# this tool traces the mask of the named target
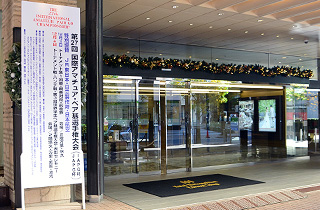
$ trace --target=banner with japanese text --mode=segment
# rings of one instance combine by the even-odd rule
[[[81,183],[84,175],[83,156],[81,145],[81,78],[80,37],[80,8],[22,1],[21,56],[22,113],[22,147],[21,168],[23,187],[29,188],[60,185]]]

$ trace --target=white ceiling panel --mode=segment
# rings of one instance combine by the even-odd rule
[[[241,3],[233,6],[232,8],[236,11],[240,13],[246,12],[248,11],[257,9],[261,7],[266,6],[280,1],[282,0],[258,0],[260,1],[254,0],[248,0],[246,1]]]
[[[219,62],[225,61],[246,63],[259,61],[263,64],[267,62],[265,52],[274,55],[273,63],[281,62],[282,57],[297,56],[308,57],[312,59],[319,57],[318,52],[320,16],[320,0],[191,0],[109,0],[103,2],[103,10],[104,14],[103,23],[104,35],[109,40],[104,47],[105,52],[110,52],[134,54],[158,56],[156,55],[184,57],[192,56],[192,58],[215,59],[210,57],[213,50],[215,56],[221,55]],[[85,33],[85,0],[79,0],[78,4],[81,9],[81,23],[82,33]],[[288,58],[285,62],[299,63],[303,62]],[[308,44],[303,44],[306,39],[310,40]],[[308,65],[314,65],[314,61],[310,61]],[[218,47],[226,49],[215,49],[211,47]],[[238,50],[238,49],[247,50],[248,52]],[[111,39],[112,36],[119,39]]]
[[[252,11],[256,14],[259,16],[263,16],[268,15],[286,10],[305,4],[317,1],[318,0],[283,0],[269,5],[260,8]]]
[[[201,6],[210,8],[223,9],[246,1],[247,0],[222,0],[224,1],[220,0],[212,0],[210,1],[209,1],[201,5]]]

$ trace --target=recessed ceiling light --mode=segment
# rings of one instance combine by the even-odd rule
[[[230,27],[229,29],[228,27],[228,31],[231,31]]]
[[[171,23],[174,21],[170,20],[167,22]]]
[[[193,56],[189,56],[190,60],[192,57]]]
[[[264,33],[261,33],[261,36],[264,36]]]
[[[191,23],[188,25],[192,26],[194,24]]]
[[[303,59],[300,58],[299,60],[301,61]]]
[[[286,59],[288,57],[282,57],[282,59]]]
[[[256,21],[261,22],[264,20],[260,19]]]
[[[219,59],[218,58],[214,59],[218,61]]]
[[[162,56],[161,52],[159,55]]]
[[[278,35],[275,37],[279,38],[281,36]]]
[[[210,29],[214,27],[213,26],[209,26]]]
[[[175,9],[179,7],[180,6],[175,5],[171,7],[174,9]]]
[[[291,41],[292,40],[295,38],[291,37]]]
[[[249,32],[247,31],[243,32],[247,34]]]
[[[281,62],[278,63],[281,64]]]
[[[127,51],[127,54],[131,53],[129,52],[131,51]]]
[[[150,17],[147,17],[146,20],[150,20]]]
[[[218,13],[219,17],[220,16],[224,15],[224,13]]]

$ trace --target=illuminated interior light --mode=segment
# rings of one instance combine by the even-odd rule
[[[103,86],[103,89],[107,89],[118,90],[133,90],[136,88],[134,87],[128,87],[118,86],[120,87],[114,86]]]
[[[109,79],[105,79],[104,78],[103,83],[109,83],[124,84],[132,84],[132,80],[119,80]]]
[[[238,88],[244,88],[261,89],[283,89],[283,87],[282,86],[278,86],[258,85],[250,85],[234,84],[216,84],[200,83],[192,83],[191,86],[195,86],[210,87],[221,87]]]
[[[306,89],[307,91],[314,92],[320,92],[320,89]]]
[[[239,90],[223,90],[207,89],[191,89],[191,93],[212,93],[227,92],[234,92],[238,93],[241,91]]]
[[[121,79],[137,79],[138,80],[143,78],[140,76],[119,76],[116,78]]]
[[[171,81],[174,79],[172,78],[168,78],[160,77],[156,77],[156,80],[163,81]]]

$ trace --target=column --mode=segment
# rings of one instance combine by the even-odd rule
[[[87,88],[88,92],[87,97],[87,105],[86,109],[87,113],[87,130],[88,134],[87,145],[87,161],[88,165],[87,170],[87,190],[90,202],[100,202],[103,197],[104,188],[103,175],[104,168],[103,149],[103,94],[103,84],[102,61],[102,50],[103,46],[102,33],[102,12],[103,8],[102,4],[102,0],[86,0],[86,58],[88,69],[87,75],[88,83]]]

